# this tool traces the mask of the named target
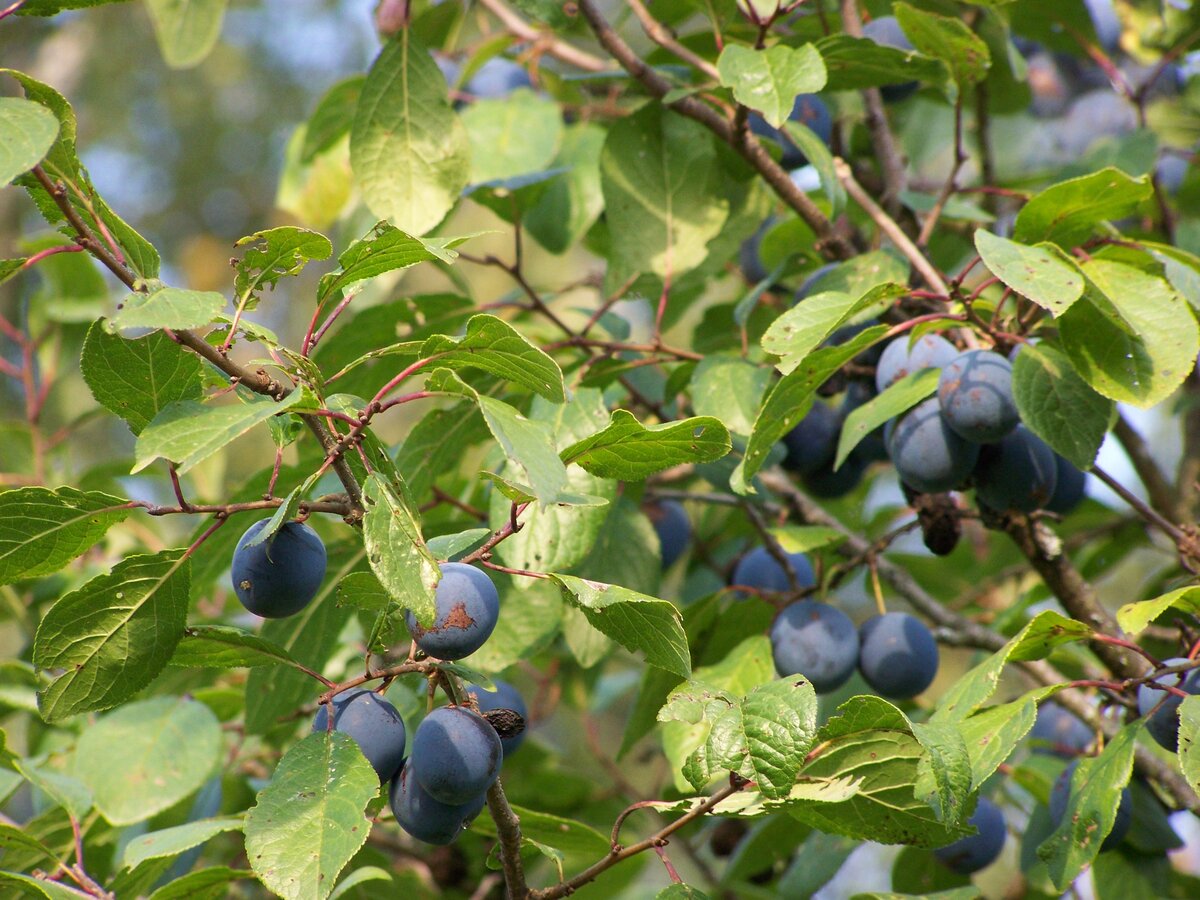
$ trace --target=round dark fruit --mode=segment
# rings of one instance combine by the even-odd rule
[[[807,414],[783,439],[787,453],[781,465],[787,470],[802,475],[812,474],[828,466],[834,459],[841,428],[841,419],[837,412],[822,402],[815,401]]]
[[[287,522],[270,539],[248,546],[270,521],[265,519],[251,525],[239,540],[232,559],[231,574],[235,594],[245,608],[256,615],[266,618],[283,618],[299,612],[313,600],[325,576],[327,559],[325,547],[316,532],[305,523]]]
[[[799,674],[808,679],[818,693],[826,693],[840,687],[853,673],[859,657],[859,637],[853,622],[841,611],[826,604],[810,600],[801,600],[786,606],[776,618],[769,632],[776,671],[783,677]]]
[[[759,546],[746,553],[739,561],[734,571],[732,584],[757,589],[761,591],[780,593],[793,590],[785,569],[765,547]],[[810,561],[803,553],[788,554],[788,558],[796,577],[796,589],[810,588],[815,585],[815,576]]]
[[[658,536],[660,546],[662,569],[669,569],[685,552],[691,539],[691,524],[686,512],[681,503],[672,499],[663,499],[645,505],[644,510]]]
[[[363,689],[356,689],[335,695],[331,704],[333,708],[333,728],[353,738],[366,758],[376,770],[381,782],[387,782],[395,775],[403,761],[406,742],[406,731],[402,717],[392,704],[376,692]],[[329,722],[329,705],[321,705],[312,726],[313,733],[327,731]]]
[[[980,871],[996,860],[1003,849],[1007,834],[1003,815],[998,806],[987,798],[980,796],[975,811],[967,823],[977,829],[977,833],[961,839],[945,847],[934,850],[934,856],[944,865],[956,872],[967,875]]]
[[[1045,442],[1023,426],[1018,426],[1014,431],[997,443],[985,445],[980,451],[975,473],[976,496],[979,501],[994,510],[1028,512],[1045,507],[1054,495],[1057,482],[1057,464],[1054,453]]]
[[[446,845],[452,843],[481,811],[486,803],[486,793],[481,793],[460,804],[445,804],[430,796],[412,774],[411,767],[406,762],[392,780],[389,791],[390,805],[398,824],[408,833],[419,840],[436,845]]]
[[[1152,738],[1165,749],[1171,752],[1177,752],[1180,723],[1178,710],[1183,698],[1173,693],[1143,683],[1138,690],[1137,700],[1139,715],[1146,717],[1146,727]],[[1166,674],[1155,679],[1156,684],[1175,687],[1188,694],[1200,694],[1200,671],[1194,669],[1190,672]],[[1163,661],[1165,667],[1174,667],[1189,663],[1188,658],[1178,657]]]
[[[942,414],[950,428],[964,439],[977,443],[987,443],[1001,440],[1019,424],[1020,419],[1012,391],[1012,367],[1008,360],[996,353],[984,350],[969,350],[954,358],[942,369],[938,386],[938,397]]]
[[[1063,515],[1070,513],[1080,504],[1086,495],[1087,475],[1064,457],[1056,453],[1056,479],[1055,488],[1050,500],[1044,508],[1048,511]]]
[[[467,803],[487,790],[498,774],[503,757],[502,743],[494,728],[480,715],[465,707],[447,706],[431,711],[417,728],[408,765],[413,769],[413,775],[429,795],[438,801],[452,806]]]
[[[879,392],[908,375],[926,368],[940,369],[956,357],[959,352],[949,341],[936,334],[925,334],[910,345],[909,335],[899,336],[887,344],[880,356],[876,369],[876,387]]]
[[[906,613],[892,612],[873,617],[862,624],[859,631],[859,670],[869,685],[881,696],[892,699],[904,699],[915,697],[929,687],[938,671],[939,655],[935,638],[922,621]]]
[[[979,445],[968,442],[952,431],[941,416],[937,398],[929,398],[916,406],[900,418],[889,423],[884,432],[886,448],[901,480],[912,489],[921,493],[939,493],[956,489],[962,486],[975,468],[980,454]]]
[[[406,621],[416,643],[428,655],[444,660],[455,660],[463,658],[478,650],[486,641],[497,624],[499,611],[499,595],[490,578],[482,571],[468,564],[449,562],[440,565],[442,576],[435,591],[435,622],[428,628],[423,627],[410,612],[406,612]]]
[[[1046,702],[1039,706],[1036,721],[1030,733],[1034,752],[1049,754],[1065,759],[1072,759],[1084,753],[1094,740],[1092,729],[1071,713],[1054,703]]]

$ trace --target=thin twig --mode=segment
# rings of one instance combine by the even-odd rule
[[[720,82],[720,74],[715,66],[677,41],[671,31],[655,18],[640,0],[625,0],[649,38],[661,47],[696,68],[713,81]]]

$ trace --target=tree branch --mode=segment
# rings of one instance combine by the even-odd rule
[[[677,41],[669,29],[653,17],[641,0],[625,0],[649,38],[661,47],[696,68],[714,81],[720,81],[720,74],[715,66]]]
[[[500,20],[507,30],[520,40],[532,43],[538,48],[565,63],[585,71],[594,72],[606,71],[609,67],[605,61],[564,41],[557,39],[552,33],[543,31],[529,24],[501,0],[479,0],[480,5],[487,9]]]

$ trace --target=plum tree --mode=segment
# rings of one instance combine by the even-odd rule
[[[921,336],[910,346],[908,335],[903,335],[888,343],[880,355],[875,374],[876,389],[880,392],[907,375],[926,368],[942,368],[958,355],[958,350],[947,340],[939,335],[930,333]]]
[[[754,588],[762,591],[780,593],[793,590],[787,571],[766,547],[758,546],[743,555],[736,565],[732,577],[732,585]],[[786,554],[795,576],[797,590],[815,586],[815,576],[811,563],[806,555],[802,553]]]
[[[686,551],[691,539],[691,524],[686,511],[680,502],[672,499],[661,499],[645,505],[644,510],[656,532],[659,540],[663,570],[670,568]]]
[[[786,469],[800,475],[812,474],[828,466],[834,459],[842,422],[841,418],[833,408],[819,401],[815,401],[809,411],[800,422],[782,438],[787,452],[781,465]]]
[[[460,804],[446,804],[431,796],[412,773],[411,759],[400,768],[391,781],[389,789],[390,807],[399,825],[410,835],[428,844],[447,845],[456,840],[486,804],[486,793],[482,792]]]
[[[801,94],[796,97],[789,119],[805,126],[815,133],[827,146],[832,138],[833,121],[828,106],[817,94]],[[807,164],[807,157],[783,131],[772,126],[758,113],[752,113],[749,117],[749,127],[754,134],[777,143],[782,149],[781,165],[786,169],[795,169]]]
[[[489,722],[477,713],[465,707],[445,706],[433,710],[422,721],[415,732],[408,766],[413,769],[413,776],[434,799],[451,806],[467,803],[487,790],[498,774],[503,757],[503,749],[499,736]]]
[[[853,672],[859,658],[859,636],[853,622],[844,612],[826,604],[806,599],[789,604],[777,616],[769,631],[775,668],[781,676],[800,674],[807,678],[818,693],[827,693],[844,684]]]
[[[1179,695],[1163,690],[1163,686],[1170,686],[1189,694],[1200,694],[1200,671],[1194,669],[1185,673],[1165,674],[1155,679],[1156,687],[1146,683],[1139,687],[1137,695],[1138,714],[1144,717],[1147,730],[1153,739],[1165,749],[1173,753],[1178,751],[1180,720],[1178,711],[1183,699]],[[1164,661],[1162,665],[1166,668],[1187,665],[1192,661],[1185,657],[1175,657]]]
[[[1133,820],[1133,801],[1130,789],[1126,787],[1121,790],[1119,805],[1111,828],[1099,847],[1101,852],[1113,849],[1120,844],[1128,833]],[[1050,817],[1056,828],[1062,822],[1067,810],[1071,794],[1071,783],[1073,774],[1078,764],[1078,760],[1070,763],[1056,779],[1051,792],[1049,802]]]
[[[1012,391],[1012,366],[1002,355],[986,350],[968,350],[948,362],[942,370],[938,385],[938,398],[942,414],[950,428],[964,439],[977,443],[987,443],[1001,440],[1019,424],[1020,419]]]
[[[357,689],[336,694],[331,703],[333,710],[333,729],[346,734],[355,740],[363,754],[375,769],[382,784],[388,781],[395,775],[403,761],[406,742],[406,731],[402,717],[391,703],[375,691]],[[329,706],[320,706],[311,727],[314,733],[329,729]]]
[[[484,713],[499,709],[510,709],[519,714],[522,719],[527,719],[528,714],[525,702],[518,690],[509,682],[496,678],[492,680],[496,690],[492,692],[475,685],[469,686],[468,691],[474,698],[480,709]],[[504,758],[508,758],[521,746],[525,738],[525,730],[512,737],[501,737]]]
[[[929,687],[938,671],[939,656],[936,641],[926,625],[908,613],[890,612],[867,619],[859,628],[859,670],[869,685],[882,696],[893,699],[904,699],[915,697]]]
[[[996,860],[1003,849],[1007,834],[1003,813],[995,803],[986,797],[980,797],[975,810],[967,824],[977,829],[977,833],[960,839],[947,846],[934,850],[934,856],[950,869],[961,874],[972,874],[986,867]]]
[[[327,560],[324,544],[312,528],[302,522],[287,522],[270,539],[251,545],[251,541],[267,526],[269,520],[264,519],[251,525],[241,537],[234,551],[231,568],[231,577],[236,597],[248,611],[265,618],[282,618],[293,615],[303,609],[313,600],[325,576]]]
[[[429,628],[422,626],[411,612],[406,612],[407,624],[417,645],[426,653],[439,659],[450,660],[460,659],[476,651],[485,643],[497,624],[499,613],[499,595],[490,578],[481,570],[468,564],[449,562],[440,565],[442,576],[435,593],[435,621]]]
[[[902,481],[916,491],[924,493],[939,493],[960,488],[975,468],[980,454],[979,445],[967,441],[950,429],[941,415],[938,399],[930,398],[917,405],[897,420],[890,421],[884,431],[885,444],[890,458]]]
[[[1043,441],[1024,426],[1018,426],[1014,431],[997,443],[985,445],[981,448],[974,476],[977,500],[994,510],[1028,512],[1045,507],[1054,496],[1057,476],[1057,464],[1054,453]]]
[[[1074,715],[1055,703],[1046,702],[1039,705],[1036,721],[1029,735],[1032,743],[1034,752],[1050,754],[1065,759],[1072,759],[1085,752],[1095,739],[1095,735],[1090,727]]]

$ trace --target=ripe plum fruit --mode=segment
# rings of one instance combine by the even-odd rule
[[[975,472],[976,497],[979,501],[994,510],[1028,512],[1045,507],[1054,495],[1057,482],[1057,465],[1054,452],[1039,438],[1023,426],[1019,426],[999,442],[982,446]]]
[[[423,627],[411,612],[406,612],[406,621],[416,643],[426,653],[441,660],[456,660],[467,656],[479,649],[486,641],[497,624],[499,612],[499,595],[491,580],[483,571],[468,564],[450,562],[441,564],[442,576],[435,593],[435,622],[428,628]]]
[[[936,642],[931,632],[919,619],[902,612],[891,612],[868,619],[859,629],[859,670],[869,685],[879,694],[889,699],[905,699],[914,697],[929,687],[938,671],[939,655]]]
[[[938,397],[942,414],[950,428],[961,437],[975,443],[999,442],[1021,422],[1012,391],[1012,366],[1003,356],[988,350],[968,350],[954,358],[942,369],[938,386]]]
[[[265,528],[270,520],[264,519],[251,525],[239,540],[233,555],[231,570],[232,583],[237,598],[248,611],[265,618],[283,618],[299,612],[313,600],[325,576],[327,559],[325,547],[316,532],[306,524],[294,521],[285,523],[275,535],[265,541],[249,546],[250,542]]]
[[[342,732],[354,739],[379,776],[381,783],[389,781],[396,773],[403,761],[406,742],[406,731],[402,717],[392,704],[376,692],[363,689],[355,689],[335,695],[332,701],[334,730]],[[329,721],[329,705],[319,707],[311,729],[315,733],[327,730]]]
[[[753,588],[763,591],[780,593],[793,590],[786,571],[765,547],[760,546],[751,550],[740,559],[734,571],[732,584]],[[800,589],[813,587],[816,582],[811,563],[803,553],[788,554],[788,558],[796,577],[796,587]]]
[[[934,856],[950,869],[961,874],[971,874],[984,868],[997,859],[1004,846],[1007,832],[1002,812],[997,805],[986,797],[980,797],[975,810],[967,823],[977,829],[977,833],[961,839],[947,846],[934,850]]]
[[[960,488],[976,466],[980,452],[979,445],[966,441],[950,429],[941,415],[937,398],[929,398],[916,406],[900,418],[888,423],[884,432],[885,444],[889,455],[902,481],[915,491],[922,493],[939,493]]]
[[[454,806],[467,803],[487,790],[498,775],[503,756],[503,749],[499,736],[488,721],[466,707],[446,706],[433,710],[419,725],[414,736],[409,764],[415,777],[430,796],[442,803]]]
[[[854,671],[859,655],[859,637],[853,622],[841,611],[826,604],[810,600],[802,600],[788,605],[779,614],[769,630],[776,671],[783,677],[799,674],[807,678],[818,693],[826,693],[842,685]]]

